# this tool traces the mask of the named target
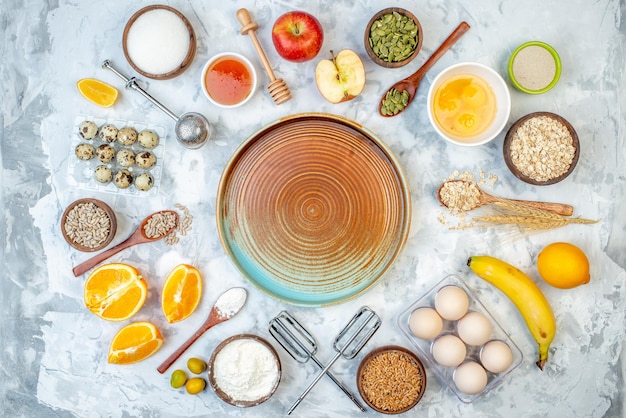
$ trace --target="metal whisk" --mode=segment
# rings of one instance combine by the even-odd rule
[[[299,363],[306,363],[310,358],[319,368],[325,368],[322,363],[315,355],[318,349],[317,342],[313,335],[309,332],[290,314],[286,311],[283,311],[269,322],[269,332],[284,349]],[[361,411],[365,412],[367,410],[348,389],[328,370],[326,374],[353,402]]]
[[[141,94],[169,116],[176,121],[175,130],[176,136],[179,142],[184,146],[191,149],[201,148],[210,136],[210,127],[208,121],[203,115],[193,112],[189,112],[184,114],[179,117],[172,112],[139,86],[135,77],[129,78],[124,75],[112,66],[110,60],[106,59],[102,64],[102,67],[110,70],[127,83],[125,87],[135,90]]]
[[[290,415],[317,383],[328,371],[337,360],[342,356],[347,359],[353,359],[378,329],[382,322],[376,313],[364,305],[342,330],[334,340],[333,347],[337,353],[322,370],[288,410],[287,414]]]

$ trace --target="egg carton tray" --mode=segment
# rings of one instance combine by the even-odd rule
[[[115,194],[142,197],[153,197],[159,193],[161,178],[163,173],[164,149],[167,131],[165,127],[143,122],[115,119],[106,119],[85,115],[79,115],[75,118],[72,130],[72,137],[68,162],[67,181],[69,186],[81,189]],[[103,163],[96,157],[89,160],[82,160],[75,156],[75,147],[82,143],[89,143],[96,149],[104,143],[99,137],[89,140],[83,138],[79,133],[79,124],[90,119],[99,127],[105,124],[113,124],[119,129],[127,126],[134,127],[138,133],[145,129],[153,129],[159,136],[159,143],[154,149],[147,149],[137,143],[130,146],[123,145],[116,141],[110,144],[114,148],[116,153],[122,149],[130,149],[136,154],[142,151],[150,151],[156,156],[156,164],[147,170],[134,165],[130,167],[122,167],[117,164],[115,158],[107,163]],[[137,189],[134,184],[125,189],[118,188],[113,181],[106,184],[95,181],[94,172],[98,165],[105,165],[111,169],[114,174],[118,169],[125,168],[132,173],[134,178],[145,172],[149,172],[154,180],[154,185],[150,190],[144,191]]]
[[[453,274],[444,278],[402,312],[398,318],[398,325],[404,335],[421,355],[427,365],[441,381],[445,383],[456,396],[464,403],[471,403],[497,386],[514,370],[519,367],[523,359],[523,354],[519,348],[504,329],[495,319],[461,277]],[[409,325],[409,320],[413,311],[422,307],[430,307],[434,309],[436,292],[441,288],[449,285],[454,285],[464,290],[469,298],[468,312],[480,312],[488,318],[492,326],[490,340],[500,340],[506,342],[512,353],[512,364],[505,370],[497,374],[486,371],[488,379],[486,387],[480,392],[475,394],[466,394],[458,389],[453,380],[454,367],[445,367],[436,362],[432,354],[431,348],[434,340],[427,340],[416,337],[411,331]],[[472,346],[466,344],[467,354],[464,361],[472,360],[480,364],[480,347]],[[451,334],[458,336],[456,329],[456,321],[443,320],[443,329],[440,335]]]

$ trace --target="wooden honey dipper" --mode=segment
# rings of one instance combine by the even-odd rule
[[[241,7],[236,13],[237,18],[242,26],[240,34],[245,35],[249,35],[258,54],[262,64],[270,80],[270,83],[267,87],[271,96],[277,105],[289,100],[291,96],[289,89],[283,79],[277,79],[271,67],[267,58],[257,37],[255,31],[258,27],[257,23],[252,21],[249,13],[247,9]]]

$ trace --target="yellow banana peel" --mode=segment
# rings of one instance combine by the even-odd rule
[[[546,298],[534,282],[524,273],[515,267],[499,259],[489,256],[471,256],[468,260],[467,264],[473,272],[502,291],[517,307],[525,321],[529,330],[539,347],[539,357],[536,365],[542,370],[548,358],[549,347],[556,333],[556,321],[552,310]]]

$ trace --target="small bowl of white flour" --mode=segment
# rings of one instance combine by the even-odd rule
[[[258,405],[269,399],[277,389],[281,378],[281,364],[278,354],[269,342],[258,336],[250,334],[239,334],[228,338],[220,343],[216,348],[210,358],[208,368],[208,374],[209,384],[218,397],[227,403],[239,407],[249,407]]]

